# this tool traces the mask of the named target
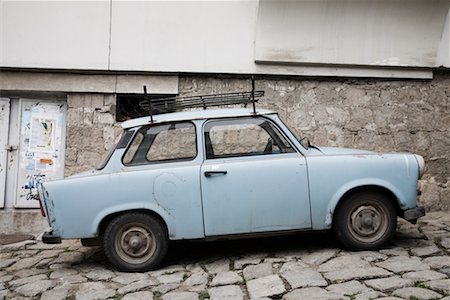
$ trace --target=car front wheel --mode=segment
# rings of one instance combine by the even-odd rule
[[[150,215],[139,213],[129,213],[117,217],[110,222],[105,231],[103,242],[104,251],[106,256],[114,266],[121,271],[134,272],[139,272],[152,270],[158,267],[166,255],[168,248],[168,237],[166,228],[158,219]]]
[[[367,250],[380,248],[391,239],[396,229],[397,223],[397,216],[395,208],[391,201],[383,193],[368,191],[356,193],[347,198],[337,209],[334,216],[334,220],[333,229],[338,239],[347,247],[354,250]]]

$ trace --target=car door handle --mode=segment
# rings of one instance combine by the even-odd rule
[[[210,177],[214,175],[226,175],[227,173],[227,171],[205,171],[204,173],[205,177]]]

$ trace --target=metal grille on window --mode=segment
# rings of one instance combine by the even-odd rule
[[[144,95],[130,94],[118,94],[117,96],[116,117],[116,121],[120,122],[136,118],[147,116],[150,114],[148,106],[146,101],[144,101]],[[172,112],[175,110],[169,108],[173,105],[168,105],[166,109],[154,109],[153,114],[158,114]],[[154,94],[146,96],[151,99],[170,97],[174,95],[160,94]],[[170,101],[174,101],[174,99]]]

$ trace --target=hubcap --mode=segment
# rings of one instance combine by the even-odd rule
[[[358,206],[353,210],[349,219],[349,227],[354,237],[361,241],[368,242],[373,242],[377,240],[386,232],[387,228],[387,218],[386,214],[382,208],[378,205],[366,204],[368,205]]]
[[[148,260],[154,253],[156,249],[156,244],[155,244],[152,231],[146,226],[143,224],[137,224],[131,225],[132,224],[123,227],[117,234],[115,244],[117,252],[121,259],[131,264],[139,264],[144,262]]]

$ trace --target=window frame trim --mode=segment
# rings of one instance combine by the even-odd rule
[[[271,155],[287,155],[298,154],[303,155],[297,148],[291,140],[274,120],[263,115],[257,115],[253,116],[243,116],[233,117],[213,118],[207,119],[203,124],[201,131],[201,137],[203,142],[202,146],[203,156],[203,160],[206,161],[206,160],[211,161],[222,159],[234,159],[238,158],[261,157],[267,157]],[[262,154],[250,155],[239,155],[227,157],[207,158],[207,154],[205,134],[205,129],[208,123],[216,121],[227,120],[252,119],[256,119],[263,119],[268,122],[278,130],[280,134],[288,143],[294,151],[289,153],[275,153],[267,155]]]
[[[135,132],[134,132],[133,136],[125,149],[120,160],[123,166],[128,168],[129,167],[133,167],[151,165],[163,164],[172,163],[182,162],[193,161],[199,156],[197,129],[197,127],[195,123],[189,120],[181,120],[179,121],[171,121],[152,124],[143,125],[138,128],[135,128]],[[123,160],[137,135],[143,128],[149,128],[153,126],[160,126],[167,125],[178,124],[181,123],[190,123],[194,127],[195,143],[195,148],[196,154],[191,158],[167,159],[166,160],[150,161],[145,157],[146,161],[139,163],[129,163],[125,164]],[[152,147],[150,146],[148,150]]]

